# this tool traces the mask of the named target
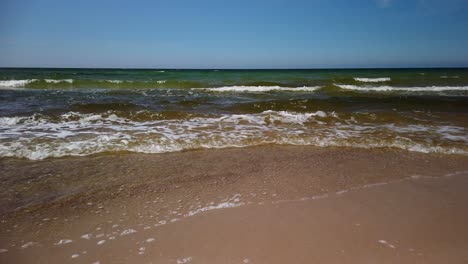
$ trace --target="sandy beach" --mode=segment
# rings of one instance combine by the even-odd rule
[[[385,0],[357,1],[60,1],[0,1],[0,264],[409,264],[468,264],[468,48],[468,0],[410,1]]]
[[[205,150],[160,154],[114,154],[80,157],[70,157],[37,161],[4,158],[0,160],[2,188],[1,193],[0,262],[5,263],[465,263],[468,259],[468,230],[465,224],[468,220],[468,195],[465,190],[468,186],[468,157],[461,155],[425,154],[388,149],[321,148],[298,146],[262,146],[239,149]]]

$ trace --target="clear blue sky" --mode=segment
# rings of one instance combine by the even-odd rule
[[[468,0],[256,0],[185,0],[124,1],[116,0],[0,0],[0,66],[51,67],[126,67],[171,68],[312,68],[367,67],[468,66]]]

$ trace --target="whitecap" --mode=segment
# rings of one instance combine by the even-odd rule
[[[208,88],[191,88],[194,90],[201,90],[219,92],[258,92],[279,91],[291,91],[310,92],[315,91],[321,88],[321,87],[292,87],[270,86],[224,86],[226,87]]]
[[[372,83],[379,82],[386,82],[391,81],[391,78],[387,77],[373,78],[356,78],[358,77],[354,78],[355,81],[364,82],[368,82]]]
[[[383,86],[365,86],[349,85],[335,84],[337,87],[348,90],[365,91],[389,92],[394,91],[420,92],[430,92],[451,91],[468,91],[468,86],[438,86],[416,87],[405,87]]]
[[[49,83],[53,83],[55,84],[64,82],[69,83],[70,83],[70,84],[74,82],[74,80],[72,79],[44,79],[45,82]]]
[[[37,79],[28,79],[26,80],[4,80],[0,81],[0,87],[22,87],[26,85],[35,81],[37,81]]]
[[[121,80],[103,80],[99,82],[107,82],[115,84],[119,84],[125,82]]]

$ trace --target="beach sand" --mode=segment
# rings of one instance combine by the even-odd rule
[[[1,176],[0,203],[1,207],[0,244],[0,263],[7,263],[468,263],[468,157],[459,155],[424,154],[388,149],[321,148],[298,146],[262,146],[236,149],[205,150],[160,154],[114,154],[80,157],[70,157],[37,161],[0,158]]]

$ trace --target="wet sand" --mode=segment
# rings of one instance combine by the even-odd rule
[[[282,146],[264,146],[254,148],[196,151],[156,155],[132,154],[119,154],[32,161],[13,159],[1,159],[1,192],[0,263],[184,263],[466,263],[468,259],[468,192],[468,156],[424,154],[393,150],[376,150]]]

